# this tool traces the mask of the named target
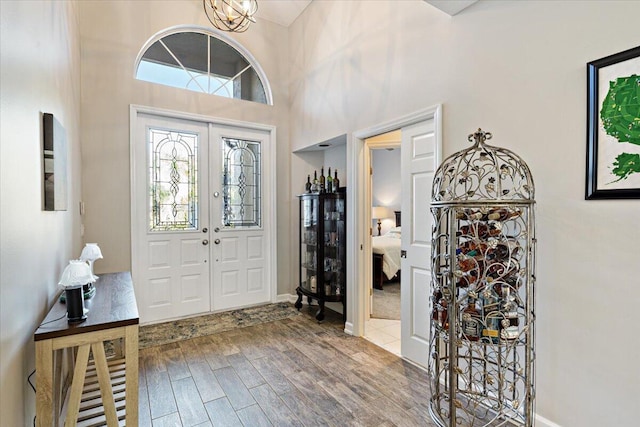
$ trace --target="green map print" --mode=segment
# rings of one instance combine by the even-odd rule
[[[602,104],[600,115],[606,133],[615,138],[620,143],[630,143],[640,146],[640,76],[634,74],[627,77],[621,77],[609,82],[609,90]],[[640,154],[632,154],[624,152],[617,156],[613,164],[612,172],[617,178],[615,182],[625,179],[632,173],[640,173]]]

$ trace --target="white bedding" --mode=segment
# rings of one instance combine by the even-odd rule
[[[378,254],[383,254],[383,271],[389,280],[394,277],[400,268],[401,239],[399,234],[389,233],[383,236],[376,236],[372,237],[372,252]]]

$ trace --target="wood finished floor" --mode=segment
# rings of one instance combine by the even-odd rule
[[[426,373],[366,340],[342,333],[341,316],[329,311],[323,324],[318,324],[306,305],[300,316],[140,350],[140,426],[243,426],[247,427],[278,426],[433,426],[428,413],[429,386]]]

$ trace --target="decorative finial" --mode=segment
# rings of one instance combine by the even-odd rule
[[[489,132],[484,132],[481,128],[477,128],[479,129],[474,133],[468,136],[468,140],[471,142],[475,142],[475,146],[482,144],[487,140],[492,138],[492,134]]]

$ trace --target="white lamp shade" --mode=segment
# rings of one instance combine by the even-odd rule
[[[103,256],[99,247],[97,243],[87,243],[83,249],[79,260],[86,261],[94,261],[98,259],[102,259]]]
[[[375,206],[373,207],[372,208],[372,219],[378,219],[391,218],[392,216],[392,212],[390,208],[381,206]]]
[[[91,283],[95,281],[94,277],[89,266],[85,261],[79,260],[70,260],[68,265],[65,268],[60,279],[59,284],[67,288],[76,287]]]

